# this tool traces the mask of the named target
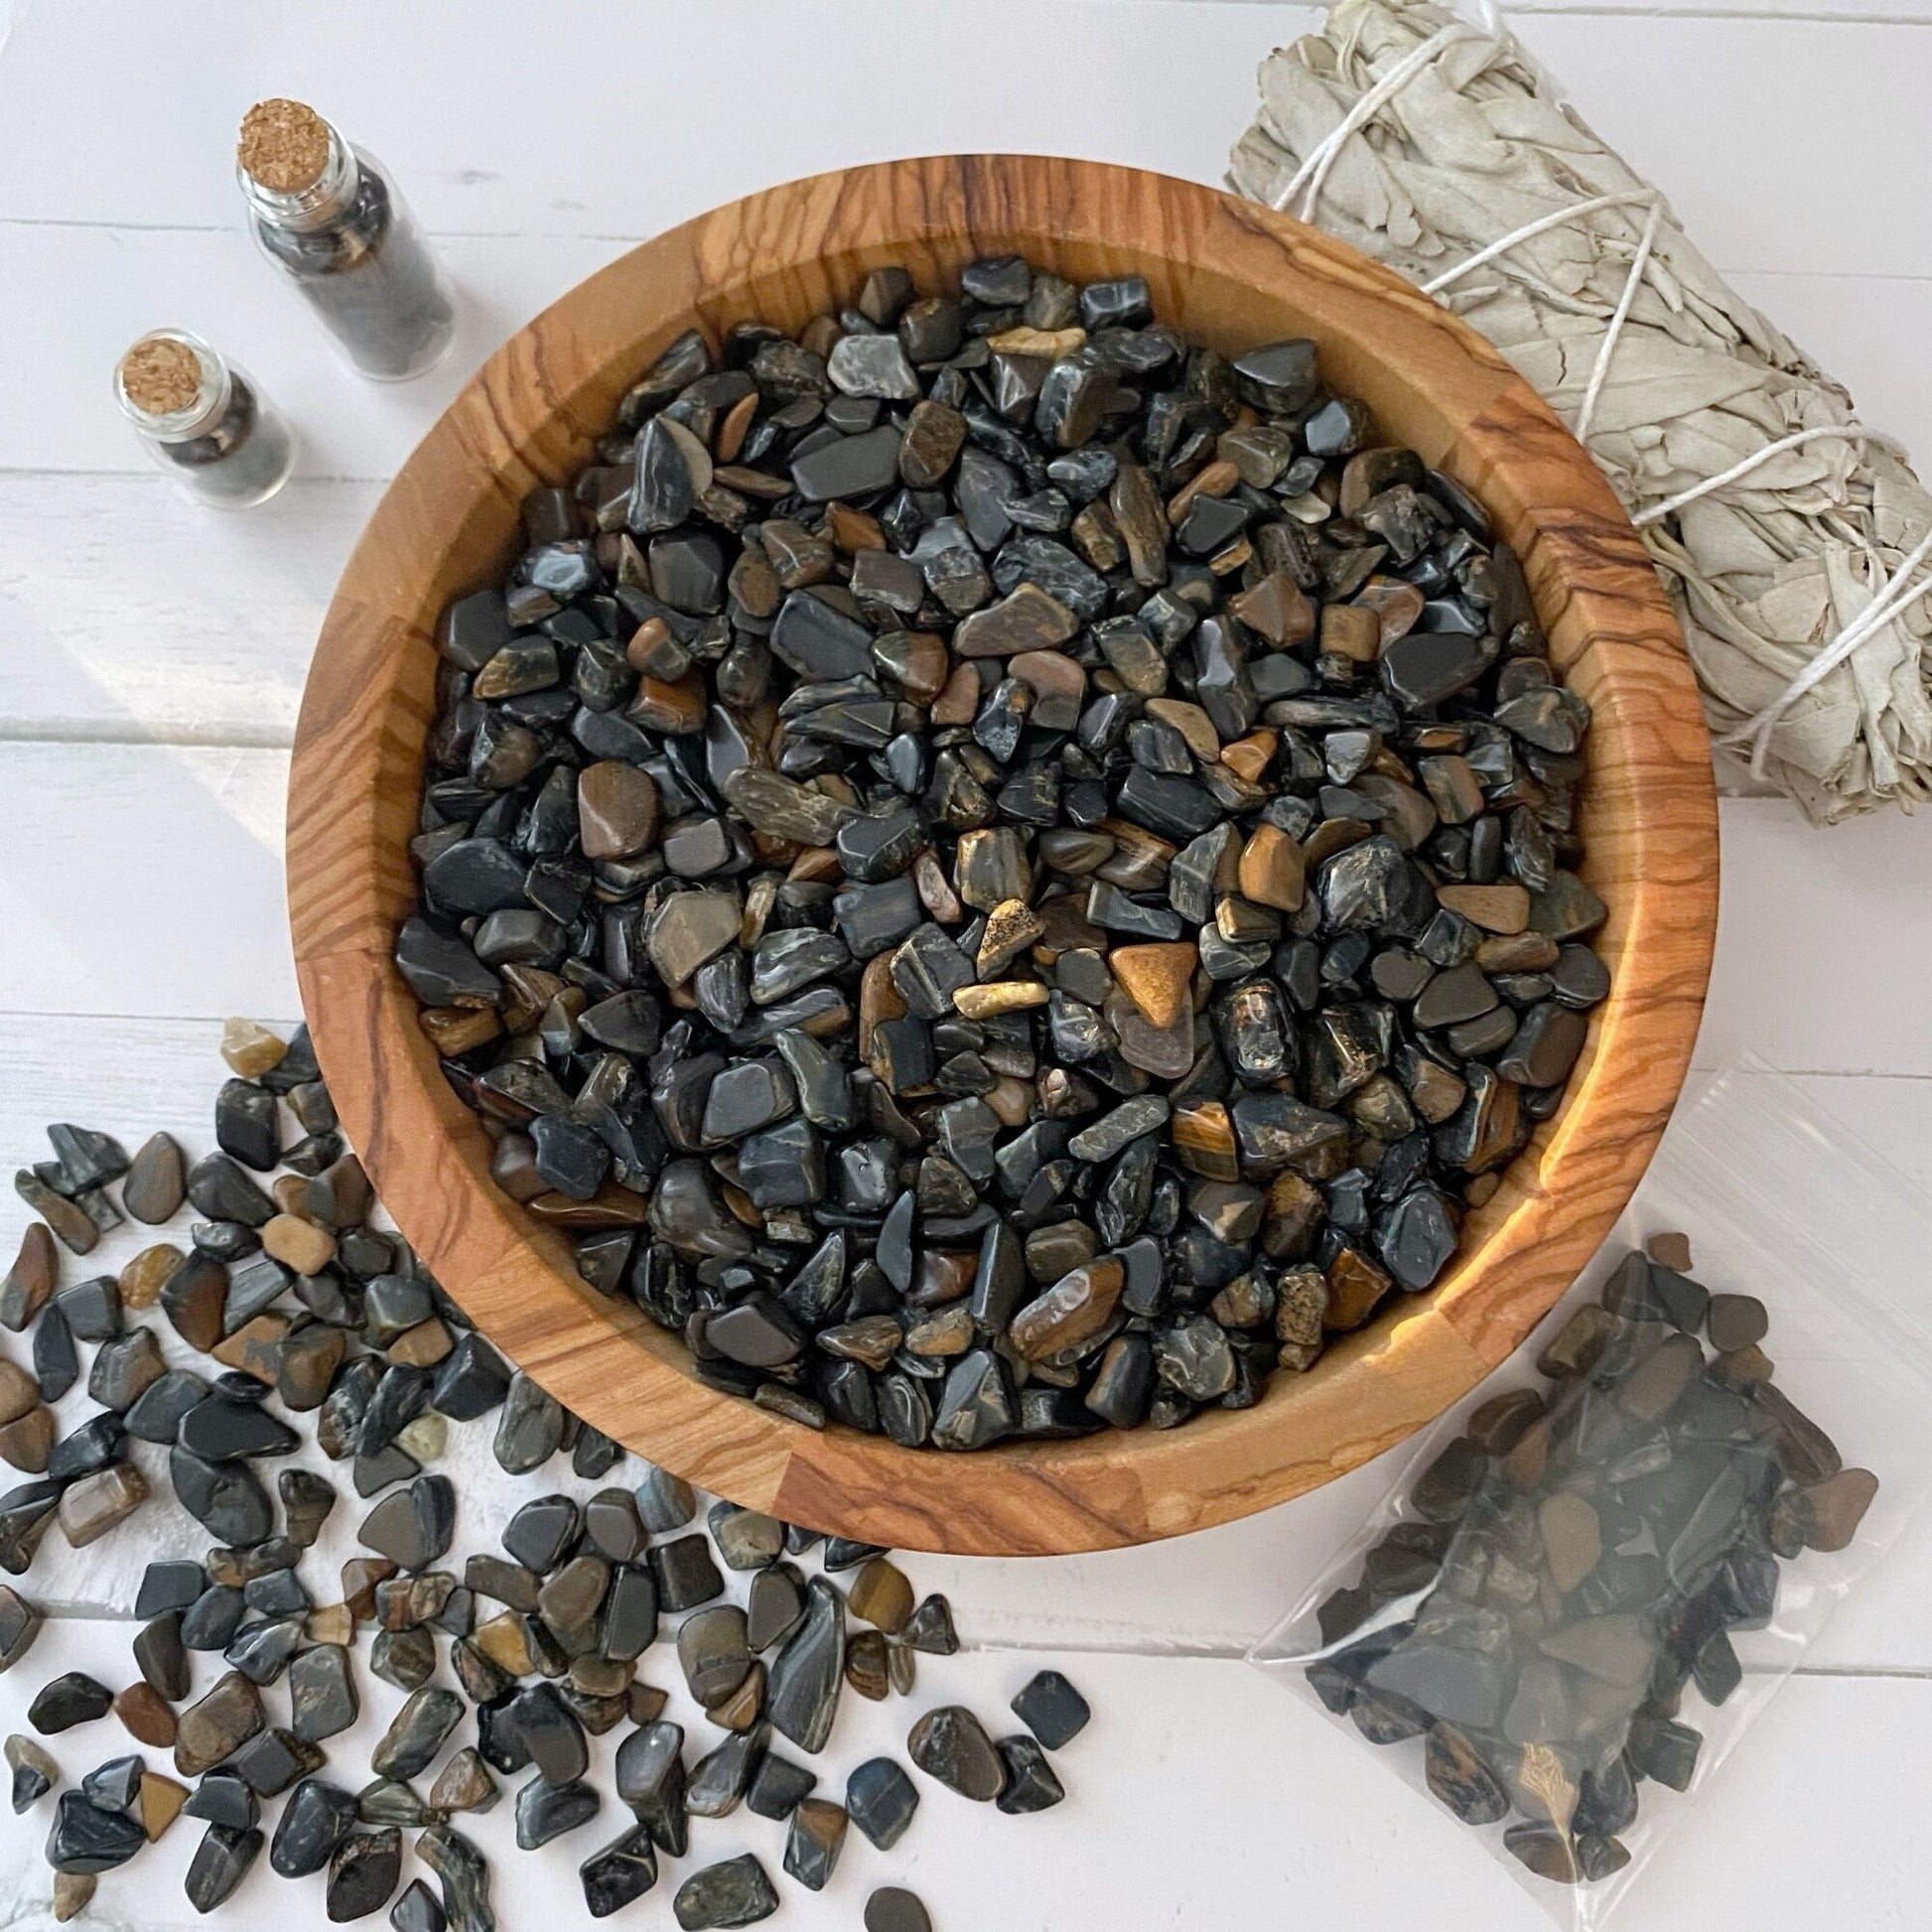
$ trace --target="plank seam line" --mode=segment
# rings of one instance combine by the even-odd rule
[[[156,477],[151,467],[131,464],[124,467],[96,468],[18,464],[0,461],[0,478],[20,478],[53,482],[82,479],[110,479],[151,481],[166,486],[168,479]],[[362,475],[346,473],[299,474],[291,479],[288,487],[322,484],[385,485],[394,479],[395,470],[380,474]]]
[[[1581,17],[1643,20],[1676,18],[1758,24],[1839,25],[1932,28],[1932,17],[1754,12],[1746,13],[1716,9],[1679,12],[1617,7],[1555,7],[1520,11],[1548,20]],[[0,215],[0,230],[14,228],[130,234],[218,235],[238,232],[223,224],[152,222],[72,216]],[[586,242],[632,248],[652,238],[649,233],[557,227],[506,227],[475,230],[434,228],[424,230],[433,241],[495,241]],[[1932,280],[1932,275],[1887,270],[1797,268],[1713,262],[1720,273],[1726,276],[1784,276],[1828,280],[1915,283]],[[1246,4],[1248,0],[1166,0],[1166,4]]]
[[[1684,6],[1619,6],[1608,4],[1586,4],[1559,6],[1533,4],[1501,8],[1505,18],[1520,17],[1551,18],[1577,17],[1674,20],[1678,19],[1770,24],[1787,23],[1917,28],[1932,26],[1932,17],[1876,12],[1785,11],[1759,8],[1741,9]]]
[[[81,745],[126,748],[160,748],[262,751],[289,750],[293,745],[294,725],[253,729],[230,723],[202,728],[169,724],[148,730],[130,730],[116,722],[55,719],[29,725],[17,720],[0,720],[0,745]]]

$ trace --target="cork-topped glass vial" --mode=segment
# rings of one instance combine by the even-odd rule
[[[225,507],[247,507],[271,497],[288,478],[294,464],[295,440],[286,422],[248,377],[200,339],[184,331],[160,330],[143,337],[128,349],[116,366],[115,397],[154,461],[199,500]]]
[[[237,150],[237,177],[249,206],[254,236],[265,255],[288,275],[357,370],[377,379],[399,380],[421,375],[442,358],[454,335],[454,308],[448,284],[419,227],[384,168],[367,153],[350,145],[321,116],[301,102],[274,98],[257,103],[243,119]]]

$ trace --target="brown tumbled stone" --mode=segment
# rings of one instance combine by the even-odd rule
[[[0,1358],[0,1425],[9,1425],[32,1412],[40,1403],[41,1397],[39,1385],[26,1369],[12,1360]]]
[[[282,1063],[288,1051],[287,1042],[257,1023],[243,1018],[231,1017],[224,1021],[219,1051],[233,1073],[244,1079],[256,1080]]]
[[[1255,903],[1293,912],[1302,905],[1306,893],[1306,875],[1302,850],[1293,837],[1279,827],[1265,823],[1252,834],[1242,851],[1238,869],[1242,896]]]
[[[1229,608],[1242,622],[1280,649],[1304,643],[1313,636],[1316,626],[1315,611],[1307,596],[1285,570],[1272,571],[1251,588],[1228,599]]]
[[[647,847],[655,833],[659,808],[656,787],[649,774],[635,766],[610,759],[589,764],[579,772],[577,798],[581,839],[585,855],[594,860],[621,860]]]
[[[148,1482],[139,1467],[130,1462],[119,1462],[77,1479],[63,1491],[59,1508],[61,1527],[70,1546],[79,1549],[99,1539],[134,1513],[149,1496]]]
[[[0,1428],[0,1458],[13,1468],[29,1474],[38,1474],[46,1469],[55,1439],[57,1426],[52,1410],[44,1406],[37,1406]]]
[[[182,1777],[197,1778],[232,1753],[262,1729],[266,1720],[257,1688],[234,1670],[220,1678],[202,1699],[180,1714],[175,1755],[176,1768]]]
[[[75,1872],[57,1869],[53,1874],[51,1895],[52,1915],[56,1923],[70,1922],[84,1912],[95,1895],[99,1878],[94,1872]]]
[[[1321,608],[1319,622],[1319,646],[1322,653],[1362,663],[1373,663],[1381,649],[1381,624],[1378,613],[1364,606],[1328,604]]]
[[[1445,886],[1438,889],[1438,897],[1443,904],[1488,931],[1503,935],[1519,934],[1528,926],[1530,909],[1528,893],[1522,886],[1514,884],[1485,886]]]
[[[30,1222],[23,1230],[15,1262],[0,1286],[0,1322],[17,1331],[27,1327],[44,1307],[57,1285],[59,1272],[58,1252],[50,1229],[43,1222]]]
[[[1693,1268],[1692,1246],[1687,1235],[1680,1232],[1665,1231],[1652,1235],[1646,1243],[1646,1254],[1653,1263],[1681,1274],[1690,1274]]]
[[[173,1709],[155,1688],[144,1681],[137,1681],[116,1693],[113,1709],[125,1727],[137,1741],[155,1748],[172,1748],[177,1738],[177,1720]]]
[[[1028,1359],[1047,1358],[1085,1342],[1104,1327],[1118,1301],[1125,1278],[1122,1263],[1110,1258],[1094,1261],[1065,1275],[1055,1286],[1024,1307],[1014,1318],[1009,1331],[1013,1346]]]
[[[1539,1507],[1538,1522],[1543,1541],[1545,1562],[1559,1590],[1568,1594],[1596,1567],[1601,1555],[1601,1534],[1596,1512],[1585,1498],[1572,1491],[1560,1491],[1545,1498]]]
[[[1161,942],[1116,948],[1109,956],[1108,963],[1116,982],[1152,1026],[1164,1030],[1173,1027],[1188,1008],[1192,979],[1198,956],[1195,945],[1185,942]]]
[[[184,1259],[183,1250],[170,1243],[160,1243],[142,1250],[123,1267],[118,1278],[118,1285],[124,1309],[139,1311],[157,1305],[163,1288]]]
[[[1753,1297],[1728,1293],[1713,1294],[1707,1315],[1706,1330],[1713,1347],[1721,1353],[1728,1353],[1749,1347],[1763,1340],[1768,1331],[1768,1314],[1762,1303]]]
[[[1465,1431],[1487,1454],[1504,1457],[1513,1449],[1527,1429],[1544,1414],[1543,1398],[1535,1390],[1521,1389],[1505,1392],[1482,1403],[1469,1417]]]
[[[353,1617],[365,1621],[372,1620],[376,1612],[375,1592],[379,1585],[397,1575],[399,1566],[387,1557],[350,1558],[342,1565],[341,1579],[345,1603]]]
[[[860,1570],[850,1587],[848,1603],[853,1615],[891,1635],[897,1635],[903,1629],[914,1607],[913,1589],[902,1572],[884,1557],[870,1559]]]
[[[1822,1553],[1836,1553],[1850,1546],[1878,1488],[1878,1479],[1869,1470],[1851,1466],[1802,1491],[1806,1507],[1805,1544]]]
[[[239,1370],[273,1388],[279,1379],[280,1350],[293,1324],[291,1316],[272,1311],[257,1315],[220,1341],[208,1352],[225,1367]]]
[[[181,1148],[168,1133],[156,1133],[136,1153],[122,1181],[122,1205],[131,1219],[147,1225],[160,1225],[174,1218],[186,1196],[186,1167]]]
[[[188,1788],[176,1780],[155,1772],[144,1772],[141,1777],[137,1805],[138,1813],[144,1833],[150,1843],[158,1842],[181,1814],[190,1796]]]
[[[292,1214],[282,1214],[271,1218],[261,1231],[261,1243],[264,1251],[300,1276],[317,1276],[335,1260],[336,1242],[328,1231]]]
[[[1391,1277],[1353,1249],[1344,1247],[1327,1269],[1329,1300],[1323,1321],[1330,1331],[1345,1331],[1361,1326],[1392,1288]]]

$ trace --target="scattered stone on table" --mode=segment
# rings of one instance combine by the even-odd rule
[[[703,1604],[724,1593],[725,1583],[713,1559],[707,1539],[700,1534],[652,1545],[647,1554],[648,1568],[657,1589],[660,1609],[675,1613]]]
[[[135,1808],[149,1843],[157,1842],[167,1832],[182,1813],[191,1794],[186,1786],[164,1774],[146,1771],[145,1767],[141,1773]]]
[[[761,1653],[788,1638],[804,1618],[807,1602],[805,1587],[799,1573],[789,1564],[775,1564],[754,1575],[747,1605],[747,1641],[751,1652]]]
[[[339,1846],[330,1863],[325,1895],[325,1910],[331,1922],[345,1922],[366,1916],[386,1906],[400,1881],[402,1858],[401,1830],[393,1826],[378,1830],[353,1834]]]
[[[931,1932],[931,1920],[922,1902],[911,1892],[895,1885],[876,1888],[868,1898],[864,1911],[865,1932]]]
[[[752,1670],[752,1658],[747,1639],[746,1611],[735,1605],[723,1605],[695,1612],[681,1625],[677,1640],[679,1660],[693,1697],[709,1709],[719,1704],[744,1682]]]
[[[271,1864],[283,1876],[324,1873],[324,1908],[333,1922],[368,1916],[394,1903],[396,1932],[491,1932],[486,1870],[477,1850],[444,1822],[501,1795],[492,1769],[533,1768],[515,1801],[518,1842],[529,1848],[588,1823],[599,1808],[584,1733],[636,1725],[619,1746],[617,1783],[638,1821],[580,1867],[588,1909],[602,1916],[640,1896],[656,1879],[656,1858],[686,1856],[690,1816],[722,1817],[741,1804],[789,1824],[786,1869],[802,1883],[829,1877],[854,1815],[877,1844],[890,1845],[909,1821],[918,1793],[890,1760],[863,1765],[847,1783],[849,1809],[814,1796],[817,1774],[769,1748],[771,1706],[806,1750],[826,1742],[847,1676],[867,1697],[911,1691],[914,1647],[946,1655],[958,1647],[944,1598],[916,1601],[906,1578],[877,1545],[822,1538],[771,1517],[721,1503],[709,1515],[710,1536],[674,1534],[695,1516],[697,1499],[673,1476],[649,1470],[636,1490],[539,1498],[520,1510],[503,1535],[512,1559],[481,1555],[443,1570],[456,1530],[455,1485],[418,1459],[440,1453],[451,1416],[475,1420],[508,1397],[496,1428],[499,1460],[541,1459],[574,1443],[573,1468],[594,1481],[622,1456],[513,1376],[419,1273],[399,1241],[349,1220],[324,1228],[304,1200],[316,1166],[257,1187],[243,1158],[266,1110],[237,1086],[272,1098],[315,1088],[298,1108],[311,1134],[335,1130],[304,1041],[288,1081],[241,1073],[223,1090],[224,1153],[199,1165],[194,1254],[158,1245],[137,1275],[77,1282],[52,1309],[52,1270],[38,1327],[65,1343],[68,1385],[78,1375],[75,1335],[98,1342],[89,1393],[104,1406],[89,1422],[49,1446],[47,1491],[8,1499],[23,1521],[58,1519],[82,1545],[113,1527],[146,1494],[127,1438],[168,1447],[172,1486],[216,1543],[204,1560],[164,1558],[146,1566],[133,1655],[143,1675],[110,1701],[106,1688],[75,1672],[57,1679],[34,1699],[33,1721],[50,1731],[113,1709],[132,1738],[171,1751],[184,1780],[148,1770],[135,1756],[109,1759],[61,1799],[49,1856],[61,1867],[59,1896],[79,1912],[95,1873],[163,1835],[184,1811],[207,1826],[186,1881],[198,1910],[226,1900],[268,1841]],[[373,1499],[357,1535],[369,1554],[343,1566],[342,1600],[317,1605],[296,1569],[332,1517],[335,1483],[299,1465],[278,1471],[279,1514],[254,1464],[298,1449],[304,1433],[263,1405],[276,1389]],[[1024,1786],[1011,1811],[1054,1801],[1058,1787],[1031,1739],[994,1747],[967,1713],[935,1712],[915,1732],[914,1761],[980,1796]],[[350,1729],[360,1715],[350,1653],[362,1622],[376,1623],[368,1666],[409,1694],[370,1756],[374,1780],[352,1794],[326,1776],[319,1743]],[[699,1760],[686,1780],[682,1730],[660,1721],[665,1696],[632,1678],[662,1605],[683,1616],[679,1658],[700,1701],[731,1734]],[[681,1924],[751,1924],[776,1908],[768,1879],[749,1858],[700,1869],[679,1889]],[[479,1744],[460,1748],[441,1769],[427,1798],[407,1781],[428,1772],[466,1706],[431,1680],[448,1637],[454,1677],[478,1704]],[[206,1376],[170,1368],[138,1316],[159,1304],[180,1334],[218,1365]],[[30,1737],[9,1740],[17,1810],[59,1784],[59,1769]],[[338,1337],[299,1405],[276,1357],[303,1333]],[[26,1599],[0,1586],[0,1669],[25,1654],[40,1620]],[[967,1313],[973,1259],[906,1256]],[[0,1362],[0,1425],[46,1411],[25,1372]],[[827,1576],[808,1581],[788,1559],[820,1545],[828,1574],[849,1573],[854,1611],[869,1626],[845,1637],[845,1599]],[[403,1831],[442,1882],[442,1899],[419,1880],[398,1892]],[[193,1704],[190,1649],[224,1651],[229,1668]],[[938,1158],[963,1183],[969,1113],[957,1113]],[[934,1359],[942,1365],[974,1332],[928,1316]],[[271,1725],[259,1686],[289,1678],[289,1728]],[[720,1602],[728,1566],[752,1573],[747,1610]],[[74,1162],[120,1159],[103,1136],[65,1143]],[[1024,919],[996,943],[1024,949],[1042,936]],[[271,1836],[260,1825],[261,1800],[286,1795]],[[412,1338],[431,1325],[443,1332],[433,1356]],[[847,1268],[843,1239],[832,1293],[843,1298]],[[479,1619],[476,1598],[504,1606]]]
[[[171,1705],[152,1684],[143,1681],[126,1687],[116,1694],[113,1703],[114,1714],[137,1741],[159,1749],[172,1749],[178,1735],[178,1723]]]
[[[691,1816],[715,1818],[729,1815],[743,1801],[766,1739],[761,1725],[728,1737],[695,1763],[684,1791],[684,1807]]]
[[[446,1932],[446,1919],[441,1902],[421,1878],[411,1880],[390,1910],[390,1923],[395,1932]]]
[[[497,1802],[500,1792],[487,1767],[474,1747],[465,1746],[451,1757],[439,1772],[429,1794],[431,1810],[447,1813],[488,1811]]]
[[[807,1752],[821,1751],[830,1735],[844,1674],[844,1606],[835,1587],[821,1577],[808,1585],[806,1614],[770,1666],[764,1712],[775,1729]]]
[[[984,1803],[997,1799],[1005,1785],[1005,1769],[1000,1755],[980,1722],[962,1706],[947,1706],[932,1711],[918,1721],[908,1737],[908,1751],[914,1765],[961,1795]]]
[[[53,1916],[57,1923],[69,1922],[84,1911],[93,1898],[98,1882],[95,1874],[56,1871],[53,1878],[51,1899]]]
[[[62,1530],[75,1550],[89,1545],[132,1515],[149,1496],[148,1485],[139,1468],[131,1463],[117,1463],[70,1483],[62,1493],[59,1512]]]
[[[581,1864],[579,1874],[587,1910],[593,1918],[607,1917],[638,1899],[655,1885],[658,1875],[656,1856],[647,1827],[640,1823],[632,1826]]]
[[[883,1851],[892,1849],[907,1828],[918,1805],[918,1793],[902,1769],[892,1758],[874,1758],[862,1764],[848,1776],[845,1807],[851,1819],[874,1846]]]
[[[922,1599],[905,1624],[901,1634],[913,1649],[940,1656],[955,1655],[959,1647],[948,1601],[944,1596],[934,1593]]]
[[[602,1805],[598,1789],[578,1779],[555,1785],[540,1774],[529,1779],[518,1791],[515,1803],[516,1842],[520,1850],[531,1851],[590,1822]]]
[[[1061,1673],[1051,1670],[1038,1671],[1012,1701],[1011,1707],[1042,1745],[1052,1751],[1061,1748],[1083,1729],[1092,1716],[1088,1703]]]
[[[39,1609],[9,1586],[0,1585],[0,1672],[10,1669],[27,1653],[40,1633],[43,1619]]]
[[[139,1148],[122,1182],[121,1198],[123,1207],[132,1218],[146,1225],[163,1225],[175,1216],[186,1197],[186,1165],[180,1145],[167,1133],[156,1133]]]
[[[124,1812],[101,1808],[76,1789],[64,1792],[57,1799],[55,1820],[46,1845],[47,1862],[56,1871],[81,1875],[95,1874],[123,1864],[145,1847],[147,1841],[139,1821]]]
[[[356,1823],[357,1807],[355,1796],[318,1777],[305,1777],[294,1786],[283,1807],[270,1843],[270,1867],[283,1877],[308,1875],[322,1870]]]
[[[1026,1814],[1048,1809],[1064,1801],[1064,1788],[1037,1740],[1023,1733],[998,1740],[997,1745],[1006,1779],[997,1800],[999,1810],[1011,1814]]]
[[[319,1743],[352,1725],[360,1710],[347,1648],[322,1643],[292,1659],[288,1673],[292,1730],[307,1743]]]
[[[111,1708],[112,1694],[94,1678],[79,1671],[68,1671],[48,1680],[36,1693],[28,1708],[28,1722],[44,1735],[55,1734],[104,1716]]]
[[[16,1815],[24,1813],[60,1782],[61,1774],[58,1764],[42,1746],[22,1733],[13,1733],[5,1741],[5,1757],[11,1773],[11,1802]]]
[[[187,1896],[199,1913],[207,1914],[226,1901],[239,1885],[264,1846],[264,1835],[259,1829],[210,1823],[193,1856],[184,1881]]]
[[[777,1819],[787,1817],[801,1800],[812,1792],[818,1782],[816,1774],[796,1764],[776,1751],[767,1749],[760,1758],[746,1793],[746,1803],[757,1815]]]
[[[759,1922],[776,1912],[779,1900],[759,1861],[749,1854],[699,1869],[683,1881],[673,1898],[673,1910],[682,1932],[703,1932],[704,1928],[740,1927]]]
[[[415,1852],[441,1879],[445,1918],[451,1932],[492,1932],[495,1921],[489,1902],[487,1865],[471,1841],[446,1825],[431,1825],[416,1840]]]
[[[14,1263],[0,1287],[0,1323],[17,1331],[26,1329],[52,1297],[59,1278],[58,1251],[48,1226],[41,1222],[30,1222],[22,1232],[20,1248]]]
[[[463,1701],[454,1693],[434,1686],[413,1691],[371,1752],[370,1765],[378,1775],[407,1780],[426,1768],[464,1715]]]
[[[805,1797],[792,1808],[783,1862],[784,1871],[812,1891],[823,1890],[834,1872],[846,1836],[850,1820],[844,1808],[829,1801]]]
[[[890,1647],[883,1633],[870,1629],[852,1633],[845,1644],[844,1681],[858,1694],[874,1702],[883,1701],[891,1691]]]
[[[893,1636],[905,1629],[914,1607],[911,1587],[901,1572],[886,1558],[872,1558],[860,1568],[851,1586],[848,1600],[852,1614]]]
[[[652,1464],[633,1492],[643,1527],[656,1536],[686,1527],[698,1512],[696,1496],[690,1485]]]
[[[679,1725],[659,1720],[642,1724],[619,1747],[615,1767],[615,1782],[619,1797],[649,1827],[653,1842],[670,1856],[682,1857],[688,1847],[687,1784],[682,1758],[684,1734]]]
[[[772,1517],[722,1502],[710,1512],[709,1527],[719,1555],[728,1568],[739,1571],[757,1570],[774,1561],[783,1552],[783,1524]]]

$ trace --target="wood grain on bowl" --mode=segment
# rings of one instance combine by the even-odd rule
[[[1304,1492],[1395,1445],[1464,1393],[1546,1312],[1607,1230],[1643,1172],[1689,1064],[1711,958],[1717,896],[1716,810],[1707,735],[1671,608],[1637,539],[1589,459],[1492,347],[1394,275],[1312,229],[1212,191],[1137,171],[1054,159],[975,155],[893,163],[797,182],[710,213],[630,252],[536,319],[492,357],[429,434],[383,498],[346,569],[323,628],[298,727],[288,819],[288,895],[304,1005],[343,1122],[398,1226],[480,1327],[572,1410],[633,1450],[743,1504],[883,1545],[990,1554],[1041,1554],[1111,1547],[1207,1527]],[[433,631],[447,600],[494,579],[515,552],[520,499],[581,464],[628,383],[694,318],[715,333],[752,316],[791,329],[846,300],[869,268],[898,261],[932,292],[975,255],[1010,250],[1077,281],[1145,274],[1162,320],[1230,353],[1296,334],[1316,339],[1328,380],[1371,404],[1383,429],[1476,493],[1522,557],[1554,657],[1595,711],[1583,806],[1584,876],[1610,908],[1596,943],[1614,976],[1566,1102],[1465,1225],[1462,1249],[1439,1289],[1331,1347],[1306,1375],[1279,1374],[1258,1407],[1205,1415],[1189,1427],[945,1455],[835,1428],[817,1434],[695,1382],[677,1340],[578,1280],[564,1239],[537,1226],[489,1182],[487,1136],[448,1087],[389,954],[417,894],[410,859],[437,666]]]

